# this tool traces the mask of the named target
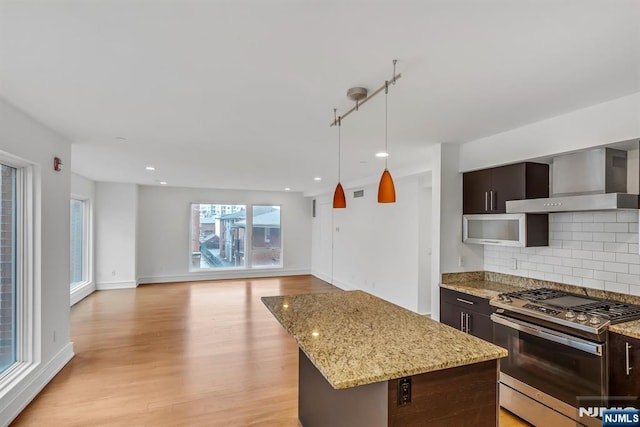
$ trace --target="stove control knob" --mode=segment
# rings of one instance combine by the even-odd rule
[[[565,317],[568,319],[574,319],[576,316],[575,312],[574,312],[570,310],[565,313]]]
[[[599,324],[601,321],[597,316],[593,316],[589,319],[589,323],[595,325]]]
[[[584,322],[588,320],[588,319],[587,315],[583,313],[579,313],[576,318],[576,320],[581,321],[579,322]]]

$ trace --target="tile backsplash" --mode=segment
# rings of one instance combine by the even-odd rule
[[[484,246],[484,270],[569,284],[640,296],[640,258],[638,244],[639,210],[609,211],[555,213],[549,214],[549,224],[550,234],[548,247],[520,248],[496,246]]]

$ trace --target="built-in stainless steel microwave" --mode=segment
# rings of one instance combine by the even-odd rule
[[[463,215],[463,242],[467,243],[521,247],[534,246],[548,246],[548,214],[520,214],[485,214]]]

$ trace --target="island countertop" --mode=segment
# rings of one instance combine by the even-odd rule
[[[345,291],[302,295],[263,297],[262,301],[330,384],[336,389],[340,389],[358,386],[506,357],[508,353],[505,349],[393,304],[362,291]]]

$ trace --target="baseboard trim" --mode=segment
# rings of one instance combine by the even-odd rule
[[[17,417],[20,413],[55,376],[74,356],[73,343],[69,342],[45,365],[37,366],[29,373],[11,390],[6,393],[0,402],[0,425],[7,425]]]
[[[253,278],[287,276],[307,275],[311,274],[309,269],[290,269],[286,270],[280,269],[273,269],[255,270],[250,270],[218,271],[213,272],[209,271],[205,272],[193,272],[189,274],[181,275],[153,276],[147,276],[138,278],[138,283],[142,284],[155,283],[168,283],[175,282],[198,281],[216,280],[225,279],[238,279]]]
[[[349,291],[350,290],[360,290],[361,288],[354,286],[347,282],[342,281],[334,277],[333,278],[323,273],[316,271],[312,271],[311,274],[316,277],[329,283],[343,290]]]
[[[78,287],[72,290],[70,296],[70,305],[72,306],[74,305],[92,293],[97,289],[94,282],[89,282]]]
[[[332,284],[332,277],[326,274],[317,271],[313,271],[312,269],[311,273],[314,277],[318,278],[328,283]]]
[[[104,290],[125,289],[129,289],[136,288],[139,284],[135,281],[116,281],[112,282],[102,282],[96,284],[96,290]]]

